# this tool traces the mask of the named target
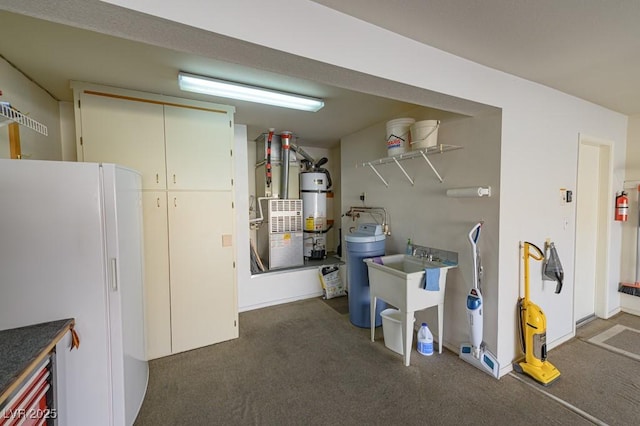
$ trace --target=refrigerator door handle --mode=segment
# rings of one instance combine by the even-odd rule
[[[118,290],[117,259],[115,258],[111,258],[111,286],[113,291],[118,291]]]

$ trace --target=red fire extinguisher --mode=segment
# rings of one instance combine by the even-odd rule
[[[629,202],[626,191],[622,191],[616,196],[615,209],[615,220],[618,221],[626,222],[628,218],[628,212]]]

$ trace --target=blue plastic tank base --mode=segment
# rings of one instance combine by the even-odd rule
[[[369,286],[365,288],[361,288],[357,295],[352,294],[352,292],[348,292],[349,312],[349,318],[351,323],[356,326],[362,328],[371,328],[370,311],[371,313]],[[382,324],[381,312],[387,308],[387,303],[379,299],[376,302],[376,306],[375,327],[380,327]]]
[[[376,235],[375,238],[366,236],[360,237],[356,235],[353,239],[346,237],[349,292],[348,291],[349,313],[349,318],[352,324],[358,327],[365,328],[371,328],[370,309],[370,292],[367,267],[362,259],[378,256],[383,256],[385,252],[385,241],[383,235]],[[382,320],[380,313],[387,307],[385,302],[381,300],[377,300],[376,305],[375,327],[381,326]]]

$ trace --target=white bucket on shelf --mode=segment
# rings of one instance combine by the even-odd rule
[[[413,123],[410,128],[411,140],[410,144],[412,149],[416,150],[431,147],[437,145],[438,130],[440,122],[437,120],[424,120]]]
[[[400,118],[398,119],[391,120],[386,123],[386,140],[388,155],[391,156],[403,153],[409,149],[411,140],[410,131],[410,126],[416,122],[413,118]]]

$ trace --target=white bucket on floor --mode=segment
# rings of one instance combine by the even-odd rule
[[[437,120],[424,120],[413,123],[410,128],[411,140],[410,144],[412,149],[422,149],[438,145],[437,144],[438,130],[440,122]]]
[[[386,140],[388,155],[391,156],[403,153],[409,149],[411,140],[410,131],[410,126],[416,121],[412,118],[400,118],[398,119],[391,120],[386,123]]]
[[[404,356],[404,350],[402,338],[402,317],[403,315],[399,310],[390,308],[383,310],[380,314],[382,321],[384,342],[386,347],[399,354]]]

